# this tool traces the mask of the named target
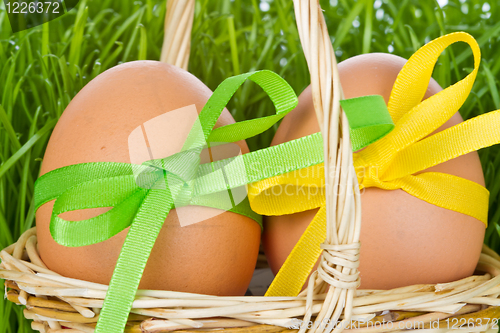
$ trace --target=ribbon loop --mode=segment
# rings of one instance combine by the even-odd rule
[[[462,99],[463,95],[467,96],[470,90],[466,92],[467,87],[471,86],[476,77],[480,62],[480,49],[478,44],[474,38],[469,34],[464,32],[457,32],[442,36],[430,42],[423,46],[414,54],[410,58],[406,63],[397,78],[388,103],[388,108],[394,122],[398,123],[403,116],[420,103],[421,103],[426,91],[435,65],[440,55],[446,48],[452,44],[460,41],[469,44],[473,52],[474,62],[474,70],[457,86],[462,87],[456,91],[458,99]],[[443,124],[433,117],[430,122],[434,125],[440,124],[436,128]],[[442,111],[439,108],[435,111]],[[445,117],[445,121],[450,117]]]
[[[51,217],[50,230],[52,236],[56,242],[62,245],[70,247],[86,246],[107,240],[120,232],[126,228],[132,223],[136,207],[140,206],[147,193],[146,190],[138,189],[135,184],[132,176],[127,177],[121,177],[91,181],[73,187],[64,192],[56,199]],[[110,207],[114,207],[110,210],[93,218],[79,221],[68,221],[58,216],[61,214],[70,211],[87,208]],[[94,193],[110,193],[105,200],[100,200]],[[118,185],[123,192],[115,191]],[[81,205],[71,205],[72,202],[77,202]]]
[[[412,56],[403,67],[396,79],[388,104],[388,109],[396,126],[394,130],[375,144],[360,152],[366,160],[375,161],[380,167],[379,173],[383,174],[393,158],[401,151],[430,134],[442,125],[458,111],[465,101],[471,90],[479,68],[480,60],[480,51],[479,46],[473,37],[466,33],[457,32],[436,39],[425,45]],[[460,41],[468,43],[474,54],[474,68],[472,72],[455,84],[422,101],[435,65],[440,54],[449,46]]]
[[[495,142],[500,142],[500,111],[493,111],[479,117],[473,118],[424,139],[410,146],[398,154],[391,165],[387,170],[385,175],[386,179],[391,180],[415,173],[473,151],[490,146]]]
[[[268,129],[281,119],[297,105],[298,100],[292,88],[280,77],[276,73],[266,70],[255,72],[243,74],[226,79],[219,85],[212,95],[200,114],[199,119],[202,126],[205,139],[209,142],[235,142],[255,136],[263,132]],[[257,83],[267,94],[274,104],[276,111],[275,115],[249,120],[223,126],[212,130],[215,123],[222,111],[236,91],[247,79]],[[189,136],[185,146],[187,148],[191,147]]]

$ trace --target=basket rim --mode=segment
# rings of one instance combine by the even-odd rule
[[[357,290],[353,310],[353,322],[412,322],[424,320],[426,325],[438,320],[442,322],[449,318],[490,319],[492,325],[500,315],[500,256],[485,245],[476,269],[484,275],[474,275],[453,282],[410,286],[387,290]],[[269,330],[270,325],[282,331],[301,323],[299,318],[304,316],[307,296],[301,295],[294,297],[232,296],[216,296],[157,290],[141,290],[136,297],[135,305],[128,324],[143,330],[138,332],[157,332],[152,327],[162,327],[166,330],[175,330],[221,328],[248,332],[250,326],[255,331]],[[18,241],[0,252],[0,278],[5,279],[6,294],[9,301],[26,306],[24,317],[34,320],[33,327],[49,332],[55,326],[71,327],[78,332],[92,332],[107,289],[105,285],[64,277],[48,269],[40,258],[37,247],[36,226],[23,234]],[[317,315],[325,297],[324,293],[313,298],[313,314]],[[353,332],[377,332],[377,328],[364,326],[349,329]]]

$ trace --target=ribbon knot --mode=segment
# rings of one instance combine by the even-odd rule
[[[395,190],[401,188],[401,184],[399,179],[387,179],[382,172],[384,168],[377,164],[370,164],[358,156],[355,160],[355,168],[360,190],[361,189],[375,187],[386,190]]]
[[[372,187],[376,187],[388,190],[393,190],[399,188],[394,183],[380,179],[380,167],[376,165],[362,165],[364,166],[359,166],[355,168],[357,176],[360,190],[361,189]]]
[[[137,186],[144,189],[167,190],[172,196],[175,208],[189,205],[194,197],[194,186],[200,163],[200,157],[201,147],[194,149],[184,150],[166,158],[150,160],[138,165],[133,166],[133,170]]]

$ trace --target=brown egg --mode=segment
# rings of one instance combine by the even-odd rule
[[[190,73],[173,66],[153,61],[136,61],[117,66],[101,74],[84,87],[69,104],[58,122],[50,139],[42,165],[41,174],[66,166],[79,163],[112,161],[130,163],[128,138],[132,131],[154,117],[194,104],[199,114],[212,92],[203,83]],[[199,206],[189,206],[170,211],[150,256],[140,285],[140,289],[157,289],[220,295],[244,295],[253,274],[259,250],[261,228],[254,220],[238,214]],[[105,284],[109,282],[128,229],[101,243],[83,247],[70,248],[56,244],[49,231],[49,223],[54,201],[42,206],[36,213],[37,230],[40,254],[46,266],[64,276]],[[65,212],[61,217],[74,221],[90,218],[110,208]],[[165,153],[182,146],[184,140],[179,136],[177,140],[164,142]],[[234,123],[234,119],[225,109],[217,122],[216,127]],[[183,218],[192,218],[203,221],[181,227],[179,223],[179,211],[183,209]],[[169,128],[180,135],[187,135],[191,125],[180,124]],[[237,143],[243,153],[249,152],[245,142]],[[181,120],[182,114],[177,113],[177,118]],[[171,119],[175,123],[175,117]]]
[[[362,192],[362,215],[360,264],[361,288],[368,289],[386,289],[415,284],[447,282],[471,275],[478,261],[484,237],[485,227],[483,223],[475,218],[430,204],[410,195],[402,190],[389,191],[376,188],[368,188]],[[382,95],[387,103],[395,80],[406,60],[398,56],[387,54],[367,54],[351,58],[340,63],[339,70],[341,82],[346,98],[351,98],[374,94]],[[275,217],[266,217],[263,241],[267,258],[275,275],[314,216],[317,210],[312,210],[295,214]],[[285,117],[274,138],[272,146],[312,134],[319,131],[312,100],[311,88],[309,87],[299,96],[299,103],[295,110]],[[452,174],[475,182],[484,186],[484,178],[477,152],[473,152],[425,170]],[[443,130],[464,121],[458,112],[435,132]],[[428,98],[442,89],[432,78],[424,98]]]

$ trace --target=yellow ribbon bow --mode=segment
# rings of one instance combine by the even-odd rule
[[[395,124],[394,131],[361,151],[354,153],[354,162],[360,188],[375,187],[387,190],[401,189],[420,199],[438,206],[474,217],[487,224],[489,192],[486,188],[474,182],[453,175],[436,172],[416,173],[459,156],[500,142],[500,110],[481,115],[435,134],[428,136],[456,113],[463,104],[470,92],[477,74],[480,61],[480,47],[472,36],[463,32],[457,32],[435,39],[418,50],[407,62],[399,74],[393,87],[388,104],[388,109]],[[326,214],[324,192],[324,174],[323,163],[251,184],[248,195],[253,210],[262,215],[281,215],[295,213],[321,207],[283,265],[266,294],[268,296],[297,296],[321,253],[320,245],[326,238]],[[459,82],[422,101],[439,55],[450,45],[458,41],[467,42],[472,49],[474,57],[474,70]]]

